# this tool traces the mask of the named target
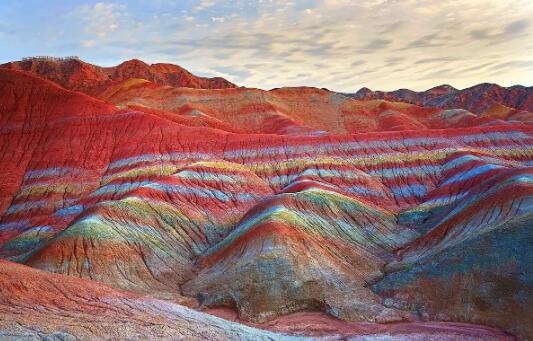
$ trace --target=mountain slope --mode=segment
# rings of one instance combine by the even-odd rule
[[[521,124],[531,118],[526,115],[515,115],[509,112],[507,116],[495,115],[477,115],[464,110],[441,110],[402,103],[379,100],[357,101],[336,93],[321,89],[301,87],[276,89],[268,91],[244,88],[223,90],[205,90],[162,87],[151,82],[125,82],[109,88],[97,97],[120,107],[147,108],[168,112],[167,116],[184,117],[201,122],[208,120],[224,123],[226,131],[239,131],[249,133],[262,133],[284,135],[320,135],[328,133],[342,134],[381,131],[393,131],[469,127],[490,125]]]
[[[160,63],[149,65],[139,60],[130,60],[113,67],[101,67],[84,62],[78,59],[68,59],[64,60],[29,58],[29,59],[1,64],[0,68],[27,71],[52,81],[67,89],[79,91],[92,95],[96,95],[114,84],[133,78],[148,80],[160,85],[179,87],[214,89],[223,88],[233,88],[237,86],[221,77],[209,78],[199,77],[176,65]]]
[[[309,337],[294,336],[266,331],[231,322],[172,303],[117,290],[93,281],[43,272],[21,265],[0,260],[0,338],[8,340],[30,339],[63,340],[75,339],[84,340],[115,340],[119,339],[140,340],[152,339],[217,340],[266,340],[287,341],[308,340]],[[442,340],[451,341],[459,336],[464,340],[478,341],[483,340],[512,340],[503,333],[493,329],[464,324],[441,323],[382,325],[377,326],[349,324],[336,320],[305,316],[291,316],[299,321],[295,324],[290,317],[269,328],[292,333],[310,332],[309,323],[318,325],[316,340],[340,340],[348,338],[357,340],[369,337],[421,338],[427,340]]]
[[[102,339],[166,339],[255,340],[287,340],[296,339],[230,322],[171,303],[120,291],[95,282],[43,272],[24,266],[0,260],[0,339],[47,339],[54,340],[77,339],[87,340]]]

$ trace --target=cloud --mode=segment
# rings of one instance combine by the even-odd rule
[[[515,61],[510,61],[502,63],[499,63],[489,68],[489,70],[499,70],[497,71],[513,68],[529,68],[533,67],[533,60],[513,60]]]
[[[439,32],[433,32],[435,33],[427,34],[412,41],[404,47],[401,49],[406,50],[422,48],[438,47],[442,45],[439,42]]]
[[[405,59],[405,57],[401,56],[394,56],[392,57],[387,57],[384,62],[384,66],[388,68],[402,63]]]
[[[480,64],[477,63],[473,64],[473,66],[464,67],[459,69],[457,69],[457,73],[461,74],[465,74],[473,72],[484,72],[484,68],[485,69],[489,66],[494,64],[494,62],[488,62]]]
[[[450,62],[459,60],[459,58],[455,57],[439,57],[435,58],[428,58],[420,59],[414,62],[415,65],[426,64],[430,64],[444,62]]]
[[[112,32],[116,31],[119,27],[119,19],[122,15],[121,11],[122,11],[126,8],[122,5],[111,3],[98,2],[92,6],[86,5],[79,8],[76,13],[85,24],[85,31],[95,35],[100,38],[105,37]]]
[[[2,38],[12,51],[19,51],[23,57],[30,51],[62,51],[66,54],[77,54],[92,63],[109,65],[117,64],[125,59],[137,58],[152,62],[173,62],[201,75],[221,75],[241,85],[268,88],[303,84],[343,91],[356,90],[362,86],[385,90],[400,88],[426,89],[438,84],[449,83],[459,88],[481,82],[533,83],[533,72],[525,61],[530,60],[533,37],[533,0],[500,1],[490,0],[429,0],[422,2],[411,0],[301,0],[297,1],[275,0],[251,0],[218,1],[214,0],[128,1],[126,6],[115,0],[109,2],[88,3],[70,11],[70,17],[48,15],[48,8],[41,4],[30,13],[46,13],[48,20],[38,31],[33,28],[37,21],[33,16],[23,20],[8,20],[0,24],[11,31],[2,30]],[[61,39],[51,40],[42,37],[57,36],[62,31]]]
[[[357,67],[362,65],[366,63],[366,61],[362,60],[356,60],[351,63],[351,67]]]
[[[507,35],[512,35],[523,32],[524,31],[529,27],[530,23],[528,19],[521,19],[512,22],[505,26],[504,33]]]
[[[391,44],[392,40],[388,39],[384,39],[378,38],[370,41],[362,47],[362,49],[358,52],[361,53],[371,53],[385,48]]]
[[[379,33],[382,34],[386,34],[393,33],[397,31],[406,25],[406,21],[400,20],[390,24],[378,25],[377,28],[379,29]]]
[[[202,11],[214,6],[215,4],[215,2],[214,1],[206,0],[200,0],[197,5],[193,8],[193,11],[198,12],[198,11]]]
[[[529,19],[519,19],[511,22],[505,25],[502,29],[494,27],[490,27],[478,28],[470,31],[470,36],[474,39],[484,41],[488,44],[498,44],[505,43],[510,41],[521,37],[528,36],[527,30],[530,26],[530,22]]]
[[[95,45],[95,41],[93,40],[86,40],[82,42],[82,46],[86,48],[90,48],[94,46]]]
[[[488,38],[491,37],[491,33],[492,29],[477,29],[470,31],[470,36],[474,39],[479,40],[483,40]]]

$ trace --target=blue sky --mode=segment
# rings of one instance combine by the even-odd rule
[[[304,85],[322,87],[340,91],[355,91],[363,86],[385,90],[408,88],[421,90],[445,83],[461,88],[482,82],[493,82],[508,86],[516,84],[533,85],[533,0],[362,0],[358,1],[328,0],[281,1],[275,0],[238,1],[196,0],[168,1],[159,0],[145,1],[27,1],[1,0],[0,5],[0,63],[35,55],[50,55],[54,56],[77,55],[86,62],[110,67],[133,57],[148,62],[172,62],[203,76],[222,76],[241,85],[264,88]]]

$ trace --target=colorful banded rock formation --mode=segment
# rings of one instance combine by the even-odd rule
[[[488,125],[521,124],[529,122],[533,119],[533,114],[524,111],[519,115],[513,111],[496,115],[479,115],[463,110],[443,110],[381,100],[355,101],[340,94],[314,88],[286,88],[267,91],[244,88],[224,90],[205,90],[163,87],[150,82],[129,80],[111,88],[100,94],[99,98],[123,108],[129,107],[141,110],[146,107],[168,112],[167,116],[180,118],[187,117],[194,122],[221,122],[217,125],[209,124],[213,127],[222,127],[222,123],[230,127],[227,131],[287,135],[320,135],[326,133],[346,134],[351,133],[470,127]]]
[[[416,323],[379,325],[342,323],[317,314],[296,315],[297,323],[288,317],[269,327],[273,331],[267,331],[228,321],[169,302],[117,290],[93,281],[43,272],[22,265],[0,260],[0,340],[92,340],[96,339],[113,340],[123,339],[134,340],[174,339],[197,340],[261,340],[304,341],[310,338],[290,334],[306,332],[312,334],[314,340],[336,340],[340,339],[361,340],[368,338],[394,337],[400,339],[453,341],[459,337],[463,340],[512,341],[511,337],[495,329],[455,323]],[[310,330],[306,322],[317,326]]]
[[[533,135],[528,114],[482,116],[465,110],[443,110],[387,101],[358,101],[332,92],[310,88],[294,88],[266,91],[254,89],[187,89],[158,84],[134,73],[124,73],[123,81],[100,83],[98,98],[63,88],[26,71],[0,69],[0,219],[0,257],[24,265],[2,262],[2,319],[11,322],[0,326],[13,333],[32,333],[36,326],[50,334],[61,322],[61,315],[81,321],[66,332],[84,337],[98,321],[94,301],[117,321],[133,315],[126,329],[148,337],[165,337],[176,330],[198,328],[191,337],[274,339],[285,336],[253,330],[178,307],[177,303],[201,310],[233,309],[240,322],[284,332],[302,333],[275,323],[300,316],[308,325],[326,323],[304,312],[317,311],[334,316],[326,324],[346,326],[346,335],[388,333],[400,337],[447,339],[507,339],[504,333],[464,324],[440,324],[433,321],[465,322],[495,327],[522,338],[533,337],[531,326],[533,277],[530,268],[533,262],[527,251],[533,244],[531,218]],[[43,315],[13,316],[18,306],[61,311],[55,320],[47,322]],[[147,318],[166,327],[159,333],[135,321]],[[31,292],[19,289],[26,286],[43,293],[33,304]],[[73,294],[84,285],[88,296],[80,301]],[[61,292],[68,292],[65,305],[56,301]]]
[[[199,77],[176,65],[161,63],[149,65],[139,60],[126,61],[115,67],[99,67],[74,58],[63,60],[49,60],[28,58],[22,61],[11,62],[0,65],[0,68],[27,71],[52,81],[67,89],[80,91],[94,96],[112,85],[133,78],[139,78],[149,80],[157,84],[178,87],[199,88],[212,89],[233,88],[237,86],[221,77],[209,78]]]
[[[533,112],[533,87],[516,86],[508,87],[502,87],[496,84],[483,83],[461,90],[459,90],[449,85],[442,85],[420,92],[413,91],[408,89],[401,89],[389,92],[379,91],[373,91],[367,88],[362,88],[354,94],[347,94],[352,98],[361,100],[380,99],[404,102],[422,106],[450,109],[462,108],[478,114],[489,112],[494,105],[499,106],[503,106],[512,109],[516,112],[526,111]]]

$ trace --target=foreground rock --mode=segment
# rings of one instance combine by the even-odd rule
[[[230,322],[171,303],[116,290],[96,282],[42,272],[28,267],[0,260],[0,339],[6,339],[91,340],[97,339],[114,340],[126,339],[133,340],[161,339],[206,340],[261,340],[284,339],[283,335],[277,335]]]
[[[43,272],[21,265],[0,260],[0,339],[5,340],[121,340],[125,339],[132,340],[160,339],[173,340],[303,340],[308,338],[287,335],[257,329],[202,313],[171,303],[120,291],[92,281]],[[463,340],[506,340],[511,339],[496,330],[466,325],[424,325],[416,324],[405,326],[364,326],[348,325],[318,317],[313,317],[306,320],[317,325],[330,325],[327,335],[315,335],[316,339],[331,340],[344,339],[357,340],[361,338],[387,336],[397,340],[405,337],[441,340],[453,340],[460,336]],[[284,321],[280,321],[279,325],[270,328],[293,334],[307,330],[306,325],[286,327]],[[299,318],[300,324],[307,318]]]

